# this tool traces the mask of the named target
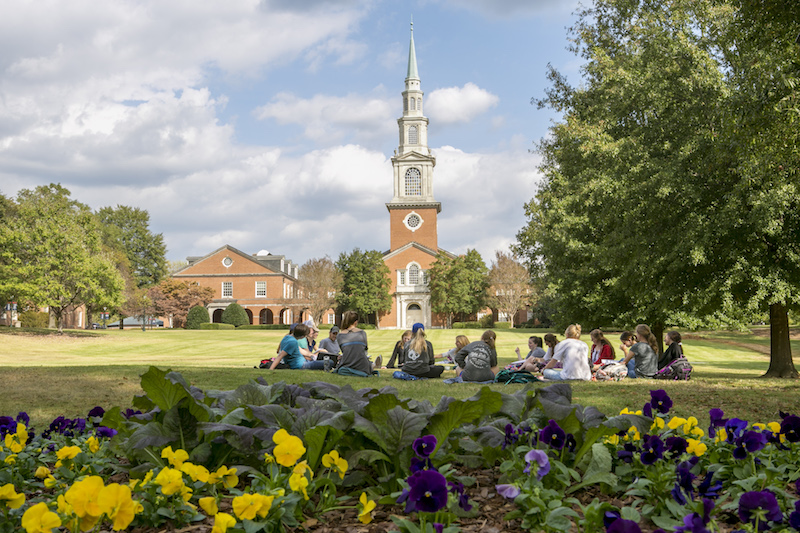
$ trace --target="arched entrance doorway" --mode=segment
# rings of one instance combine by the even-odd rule
[[[259,320],[260,324],[273,324],[273,314],[272,310],[268,309],[262,309],[259,314]]]
[[[223,309],[217,309],[213,311],[212,322],[214,323],[221,323]]]
[[[419,323],[424,323],[424,319],[422,309],[419,304],[413,303],[407,307],[406,314],[406,328],[411,329],[414,323],[421,322]]]
[[[253,323],[253,314],[251,310],[249,309],[245,309],[245,311],[247,315],[249,320],[249,324],[252,325]]]

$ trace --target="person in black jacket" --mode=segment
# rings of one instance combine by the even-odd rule
[[[684,356],[681,343],[682,339],[680,333],[676,331],[669,331],[664,338],[664,342],[667,346],[667,348],[659,358],[658,363],[658,368],[659,370],[667,366],[675,360]]]
[[[395,368],[395,361],[397,361],[397,365],[402,368],[404,361],[404,354],[403,354],[405,345],[411,340],[412,334],[412,330],[406,330],[402,335],[400,340],[396,343],[391,357],[387,365],[387,368]]]

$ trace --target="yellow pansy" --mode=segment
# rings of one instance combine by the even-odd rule
[[[275,462],[275,458],[270,454],[268,452],[264,454],[265,464],[270,464],[274,462]]]
[[[305,454],[306,450],[300,438],[291,435],[284,429],[279,429],[273,436],[273,440],[277,446],[273,451],[277,463],[286,467],[291,467]]]
[[[665,423],[663,419],[659,417],[657,417],[653,419],[653,423],[651,426],[650,431],[657,431],[662,429],[665,427]]]
[[[289,485],[292,490],[296,492],[301,492],[305,500],[309,499],[306,489],[309,483],[308,478],[301,474],[294,473],[290,476],[289,481]]]
[[[687,433],[695,437],[699,438],[704,437],[705,433],[701,428],[697,427],[693,427],[689,433]]]
[[[236,516],[240,519],[254,520],[261,505],[257,494],[244,494],[240,496],[234,497],[232,501],[232,508]]]
[[[667,425],[669,429],[675,430],[679,427],[686,425],[687,421],[686,419],[680,417],[674,416],[676,417],[671,418]]]
[[[617,445],[619,444],[619,436],[615,434],[605,438],[604,443],[608,444]]]
[[[338,452],[334,450],[329,453],[324,455],[322,459],[322,463],[324,467],[335,469],[338,473],[341,478],[343,478],[349,466],[347,461],[339,456]]]
[[[309,466],[305,460],[296,464],[293,468],[293,473],[303,475],[308,472],[310,477],[313,478],[313,470]]]
[[[688,438],[687,441],[688,445],[687,448],[687,452],[692,453],[698,457],[703,455],[707,451],[707,446],[702,442],[696,439]]]
[[[183,463],[189,459],[188,453],[184,450],[180,449],[173,451],[170,445],[162,450],[161,458],[166,458],[171,465],[175,468],[180,468]]]
[[[4,506],[10,509],[16,509],[22,506],[25,501],[25,493],[17,493],[13,484],[9,483],[0,487],[0,505]]]
[[[82,450],[77,446],[65,446],[58,450],[56,453],[57,458],[62,461],[75,458]]]
[[[63,494],[57,497],[57,510],[60,514],[69,516],[75,512],[72,507],[67,501]]]
[[[185,485],[180,489],[180,495],[183,500],[188,503],[189,502],[191,498],[193,493],[193,489]]]
[[[715,439],[715,443],[718,443],[727,441],[727,431],[723,428],[719,428],[716,433]]]
[[[43,501],[26,510],[21,519],[21,524],[27,533],[51,533],[53,529],[62,525],[61,520],[57,514],[49,510],[48,506]]]
[[[95,453],[99,451],[100,445],[100,443],[98,439],[94,436],[90,436],[87,440],[86,442],[91,453]]]
[[[236,519],[232,516],[223,512],[215,514],[215,518],[211,533],[225,533],[230,527],[234,527],[236,524]]]
[[[238,485],[239,480],[236,474],[237,470],[236,468],[229,468],[223,465],[218,468],[216,472],[210,474],[208,482],[212,484],[216,484],[222,482],[224,487],[229,489]]]
[[[44,479],[51,475],[51,471],[45,466],[39,466],[35,471],[34,476],[39,479]]]
[[[3,463],[11,465],[16,463],[17,456],[16,454],[13,454],[6,456]]]
[[[767,428],[772,432],[776,434],[780,433],[781,429],[781,427],[780,423],[776,422],[772,421],[774,422],[770,422],[767,424]]]
[[[362,492],[359,501],[361,508],[358,517],[362,523],[366,524],[371,522],[372,518],[371,512],[375,509],[376,505],[375,501],[368,500],[366,493]]]
[[[209,516],[215,516],[218,512],[218,506],[216,498],[212,496],[200,498],[198,502],[201,509]]]
[[[624,437],[624,440],[629,441],[637,441],[641,440],[641,434],[635,426],[631,426],[628,431]]]
[[[101,489],[98,498],[98,503],[101,510],[112,523],[113,530],[118,531],[122,530],[128,527],[133,520],[135,515],[136,503],[132,500],[130,486],[113,483]]]
[[[193,481],[200,481],[203,483],[207,483],[209,480],[210,472],[204,466],[200,465],[196,465],[189,462],[184,462],[180,468],[180,470],[190,476]]]
[[[184,486],[182,475],[182,473],[178,470],[166,467],[154,478],[154,482],[160,486],[162,494],[169,496],[178,492],[181,491]]]
[[[58,485],[58,481],[52,474],[47,476],[47,478],[45,478],[43,483],[46,488],[50,489],[54,488]]]

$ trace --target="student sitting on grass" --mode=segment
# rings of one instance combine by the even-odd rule
[[[667,348],[659,359],[658,362],[658,369],[660,370],[664,368],[674,361],[684,356],[681,341],[682,343],[682,338],[679,332],[675,331],[669,331],[664,338],[664,342],[667,346]]]
[[[605,363],[614,361],[614,349],[610,342],[605,337],[603,333],[600,329],[595,329],[590,332],[590,338],[593,343],[590,352],[592,368],[592,372],[595,372]]]
[[[369,360],[367,354],[368,350],[367,337],[366,332],[362,329],[358,328],[358,315],[355,311],[349,310],[344,312],[342,319],[342,324],[341,329],[338,335],[338,341],[342,352],[342,356],[336,369],[338,373],[342,373],[341,370],[345,368],[355,371],[356,375],[371,375],[374,368],[380,368],[381,364],[381,355],[376,357],[374,366]]]
[[[308,327],[303,324],[297,324],[290,334],[286,335],[281,341],[277,355],[273,360],[270,369],[284,368],[295,369],[326,370],[330,368],[330,361],[327,366],[325,361],[307,361],[301,353],[298,341],[306,337],[308,333]]]
[[[483,333],[480,341],[472,342],[457,352],[455,359],[459,368],[456,372],[465,381],[479,382],[492,381],[498,370],[497,354],[495,345],[496,335],[492,330],[488,330]]]
[[[443,358],[443,362],[449,364],[455,364],[455,357],[456,353],[470,343],[468,337],[464,335],[458,335],[455,339],[455,346],[446,352],[438,355]]]
[[[401,336],[401,339],[397,341],[390,359],[387,365],[387,368],[395,368],[395,363],[397,360],[397,365],[402,368],[404,363],[404,356],[403,354],[405,345],[411,340],[412,334],[412,330],[405,330]]]
[[[543,365],[540,366],[539,362],[541,362],[546,353],[542,347],[543,343],[542,338],[537,336],[531,336],[528,340],[529,351],[525,359],[521,359],[521,353],[518,347],[515,350],[519,361],[511,364],[512,367],[517,370],[523,370],[531,372],[535,372],[541,369]]]
[[[638,340],[628,351],[627,347],[622,348],[626,355],[623,361],[626,365],[633,360],[634,364],[636,378],[653,378],[658,370],[658,352],[659,348],[657,340],[647,325],[643,324],[639,324],[636,328],[636,337]]]
[[[440,365],[434,365],[435,362],[433,348],[431,342],[426,339],[424,327],[423,323],[415,323],[412,328],[413,338],[404,346],[404,360],[403,371],[418,377],[432,378],[436,378],[440,377],[445,368]]]
[[[552,358],[542,371],[543,378],[550,380],[591,380],[591,372],[588,359],[588,346],[580,340],[581,326],[577,324],[571,324],[565,331],[565,339],[557,344]],[[563,365],[561,369],[554,368],[558,361]]]

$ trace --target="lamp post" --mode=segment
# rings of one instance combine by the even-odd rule
[[[103,316],[103,329],[106,329],[106,322],[108,318],[107,307],[104,307]]]

